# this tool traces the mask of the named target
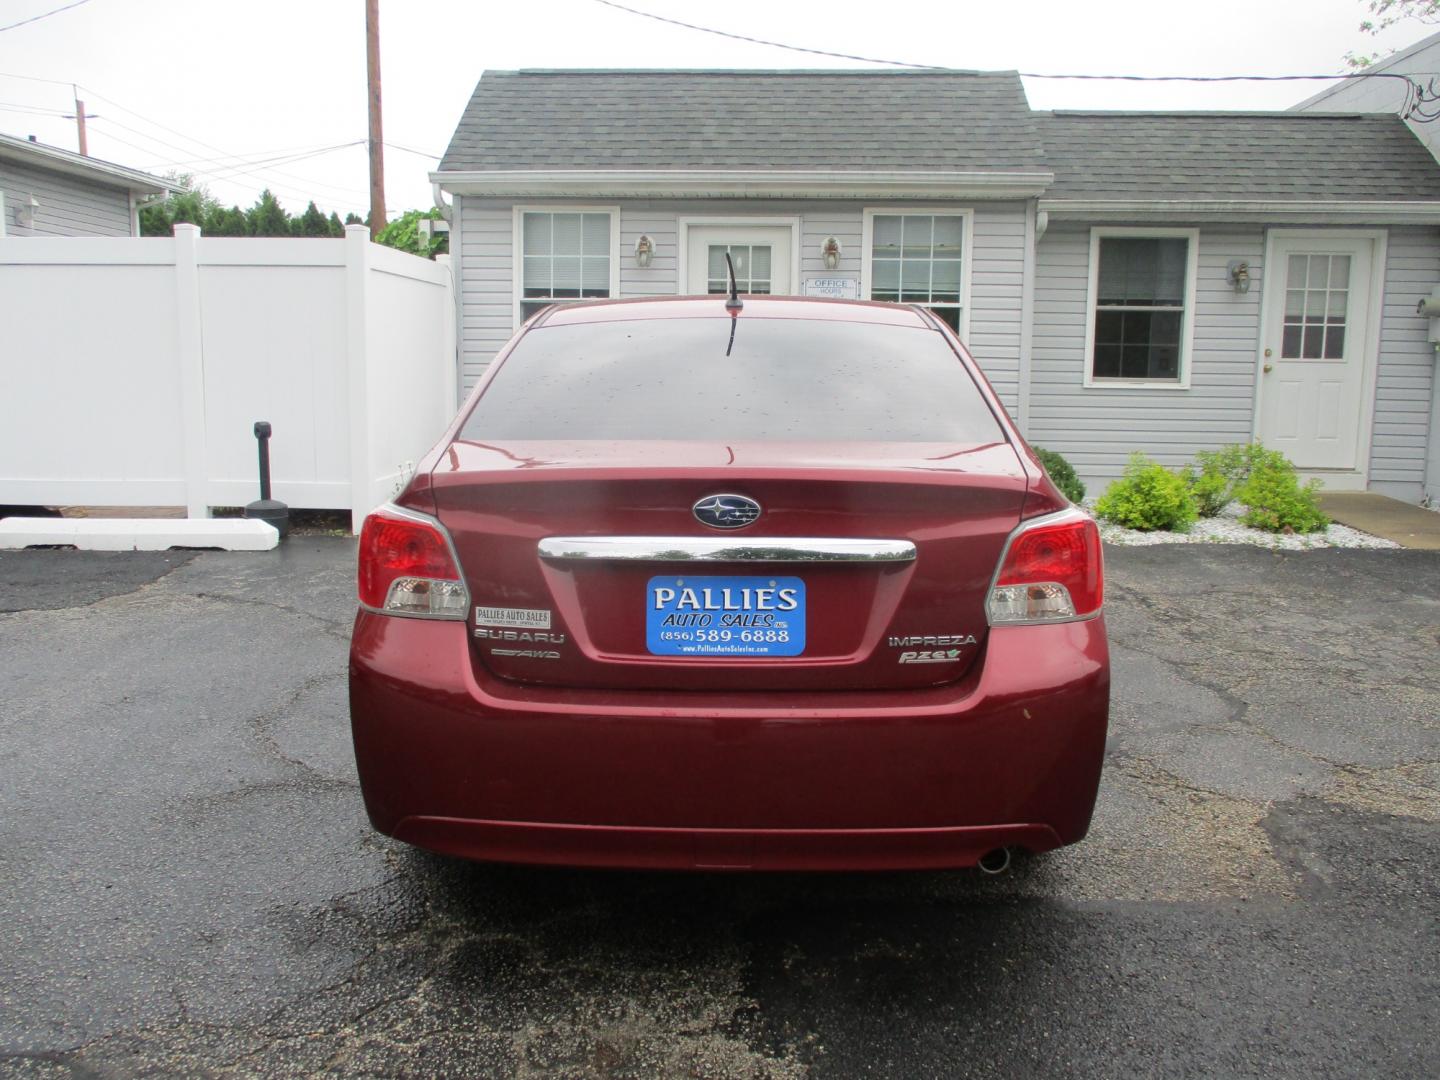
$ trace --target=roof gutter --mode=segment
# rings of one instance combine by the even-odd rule
[[[445,201],[443,194],[444,190],[441,184],[432,179],[432,199],[434,206],[440,210],[443,220],[450,222],[452,218],[452,204]]]
[[[1052,221],[1122,222],[1175,221],[1198,222],[1216,221],[1278,225],[1352,224],[1359,225],[1401,224],[1440,224],[1440,201],[1231,200],[1096,200],[1041,198],[1038,209]]]
[[[94,182],[122,188],[135,193],[164,195],[180,189],[180,185],[169,182],[156,176],[40,144],[0,135],[0,157],[23,162],[43,162],[45,167],[55,171],[88,179]]]
[[[1006,199],[1036,198],[1055,180],[1049,171],[793,170],[754,169],[736,170],[676,170],[464,170],[432,172],[429,177],[436,189],[456,195],[525,197],[834,198]]]

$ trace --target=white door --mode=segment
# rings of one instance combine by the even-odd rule
[[[1302,470],[1352,470],[1357,468],[1365,382],[1374,242],[1370,238],[1339,235],[1275,238],[1265,284],[1266,324],[1263,331],[1258,439],[1266,446],[1283,452]]]
[[[682,284],[682,292],[688,294],[723,294],[729,291],[725,254],[730,253],[734,265],[738,290],[741,294],[767,295],[786,295],[793,292],[792,273],[792,229],[787,226],[755,226],[690,224],[687,236],[686,280]]]

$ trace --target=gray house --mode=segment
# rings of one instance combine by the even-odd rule
[[[146,201],[174,190],[175,184],[139,171],[28,140],[0,134],[0,236],[139,236],[138,208]]]
[[[1045,113],[1031,110],[1015,72],[522,71],[485,73],[433,178],[438,202],[450,195],[451,247],[458,280],[461,381],[468,388],[523,319],[546,304],[595,297],[720,292],[724,253],[735,257],[744,291],[922,302],[958,329],[1031,441],[1063,452],[1092,484],[1116,475],[1134,448],[1178,466],[1199,450],[1259,437],[1338,490],[1368,488],[1414,500],[1440,477],[1426,476],[1436,352],[1416,304],[1440,284],[1440,166],[1397,117],[1295,113]]]

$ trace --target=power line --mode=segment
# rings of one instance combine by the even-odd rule
[[[694,24],[629,7],[611,0],[594,0],[599,4],[655,21],[744,42],[786,49],[792,51],[836,58],[908,68],[939,70],[946,70],[938,66],[886,59],[881,59],[792,45],[730,32]]]
[[[270,163],[287,164],[303,159],[314,146],[280,153],[276,156],[270,157],[251,155],[224,155],[232,160],[212,168],[194,167],[192,171],[219,179],[226,179],[225,172],[236,167]],[[126,124],[111,117],[105,117],[107,124],[117,126],[151,142],[185,153],[191,153],[191,148],[164,139]],[[276,176],[288,178],[298,182],[333,190],[353,196],[357,190],[310,180],[274,170],[269,170]],[[179,165],[183,161],[172,161],[163,163],[170,166]]]
[[[274,164],[288,164],[305,160],[361,144],[365,140],[355,140],[350,142],[328,146],[251,161],[241,161],[200,174],[215,180],[229,180],[238,175],[253,175],[262,171],[263,166]],[[115,121],[107,119],[106,124],[96,126],[106,137],[136,149],[148,152],[148,148],[117,135],[106,126]]]
[[[438,160],[443,156],[438,154],[429,153],[386,141],[384,145],[389,148],[395,149],[428,159]]]
[[[238,162],[221,170],[199,173],[206,181],[233,182],[237,176],[255,175],[273,190],[297,199],[313,199],[314,191],[299,189],[267,179],[262,169],[247,166],[262,166],[274,163],[290,164],[316,157],[359,144],[360,141],[317,148],[307,151],[283,155],[255,162]],[[96,124],[96,130],[105,137],[148,154],[151,149],[123,137],[110,130],[105,124]]]
[[[90,0],[73,0],[75,1],[63,6],[19,21],[5,26],[0,26],[0,32],[11,30],[78,7],[90,2]]]
[[[173,167],[196,166],[211,164],[221,167],[232,165],[241,165],[278,156],[305,152],[318,147],[304,146],[253,152],[249,154],[228,154],[215,156],[178,159],[161,161],[155,167]]]
[[[274,189],[291,193],[295,197],[311,198],[314,188],[324,189],[349,198],[362,197],[366,194],[359,189],[314,180],[267,166],[294,163],[361,143],[365,140],[321,148],[303,148],[296,153],[282,152],[276,157],[255,159],[253,155],[233,154],[217,146],[147,116],[93,89],[66,81],[0,71],[0,77],[73,87],[83,90],[88,98],[101,101],[131,115],[139,120],[176,136],[192,146],[183,146],[123,123],[111,116],[106,121],[148,141],[187,154],[196,146],[215,151],[219,157],[194,157],[162,162],[160,167],[188,165],[202,177],[225,181],[239,175],[254,175],[269,182]],[[149,155],[154,150],[121,137],[102,127],[106,136]],[[442,156],[391,143],[385,144],[398,150],[438,161]],[[273,180],[276,176],[304,186],[304,190]],[[216,163],[213,169],[199,167],[210,163]],[[263,166],[247,170],[241,166]],[[54,115],[68,115],[57,109]]]
[[[1197,76],[1173,75],[1153,76],[1121,74],[1060,74],[1018,71],[1021,77],[1038,79],[1149,82],[1191,82],[1195,83],[1325,81],[1346,79],[1381,78],[1400,79],[1411,88],[1403,115],[1418,111],[1420,104],[1434,102],[1435,96],[1409,76],[1392,72],[1360,72],[1321,74]],[[863,56],[801,46],[749,36],[682,21],[624,5],[613,0],[593,0],[598,4],[655,21],[725,38],[802,53],[921,70],[941,71],[952,70],[941,66]]]
[[[65,80],[58,80],[5,72],[0,72],[0,77],[29,81],[46,83],[65,86],[69,87],[74,85],[71,81]]]
[[[1198,83],[1324,81],[1367,78],[1393,78],[1411,82],[1409,76],[1389,72],[1310,74],[1195,76],[1181,75],[1075,74],[1040,73],[1020,71],[1019,76],[1029,78],[1055,80],[1127,81],[1140,82],[1191,82]]]
[[[251,155],[230,154],[219,147],[196,138],[138,112],[88,87],[81,87],[90,98],[100,100],[133,116],[146,123],[176,135],[194,145],[217,151],[226,158],[237,159],[246,158]],[[281,177],[306,185],[307,189],[315,187],[325,188],[353,198],[359,190],[325,183],[277,171],[266,175],[273,177]],[[78,85],[70,81],[10,72],[0,72],[0,77],[74,88]],[[112,117],[108,121],[153,142],[189,153],[189,148],[180,146],[124,124]],[[110,131],[106,131],[107,137],[149,155],[154,154],[154,146],[143,146],[121,137]],[[276,189],[288,191],[295,197],[309,197],[309,191],[302,192],[283,183],[275,182],[270,185]],[[56,115],[66,115],[58,109]]]
[[[144,122],[175,135],[189,143],[215,151],[227,157],[238,158],[246,155],[232,154],[214,144],[185,133],[134,110],[88,87],[82,87],[91,98],[98,99],[118,108]],[[296,183],[337,191],[351,197],[365,194],[357,189],[324,183],[277,170],[268,170],[265,175],[287,179]],[[164,145],[174,147],[174,144],[141,132],[135,132]],[[282,188],[287,185],[276,183],[275,187]],[[188,153],[186,148],[177,148]]]
[[[21,103],[5,102],[0,102],[0,110],[58,117],[67,117],[68,115],[62,110],[53,109]]]
[[[270,164],[289,164],[311,159],[345,149],[364,144],[366,140],[361,139],[317,149],[308,152],[281,157],[273,160],[254,163],[256,167],[242,168],[226,167],[221,174],[216,174],[220,179],[229,180],[236,176],[247,175],[255,175],[263,172],[263,166]]]
[[[173,134],[192,145],[183,146],[127,125],[111,117],[110,122],[155,143],[187,154],[192,152],[192,146],[198,146],[217,151],[225,157],[238,160],[252,156],[230,153],[215,145],[190,135],[136,111],[88,87],[82,87],[91,98],[101,100],[135,117],[143,122]],[[357,189],[317,181],[275,169],[270,169],[258,174],[263,179],[269,179],[273,188],[288,190],[296,197],[310,197],[310,191],[298,192],[294,187],[274,179],[289,180],[297,184],[305,185],[306,189],[321,188],[336,192],[347,198],[353,198],[359,193]],[[213,170],[195,168],[195,172],[221,179],[227,178]],[[153,151],[146,149],[147,154]]]

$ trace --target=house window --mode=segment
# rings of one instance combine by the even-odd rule
[[[923,304],[959,333],[962,324],[966,215],[954,213],[875,213],[871,218],[871,235],[869,292],[871,300]]]
[[[1097,230],[1092,236],[1091,305],[1092,316],[1089,355],[1089,383],[1113,382],[1182,386],[1189,380],[1186,370],[1190,316],[1193,304],[1196,239],[1192,231],[1145,235],[1109,234]]]
[[[726,294],[730,291],[729,274],[725,259],[727,252],[731,256],[737,291],[749,295],[766,295],[772,293],[772,279],[771,275],[772,245],[746,244],[710,244],[707,253],[707,294]]]
[[[1287,266],[1286,297],[1281,354],[1282,359],[1311,359],[1344,360],[1351,255],[1314,253],[1290,255]]]
[[[609,297],[612,293],[612,215],[608,212],[571,212],[525,211],[521,216],[523,261],[521,275],[521,319],[526,319],[551,303]]]

